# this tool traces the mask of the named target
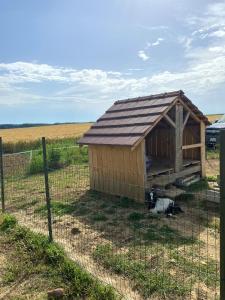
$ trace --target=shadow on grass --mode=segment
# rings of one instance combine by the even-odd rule
[[[100,233],[102,237],[112,241],[116,246],[130,246],[134,244],[140,244],[150,245],[154,243],[165,244],[176,247],[179,245],[187,245],[196,243],[197,239],[193,235],[189,236],[184,236],[176,229],[171,227],[164,215],[153,215],[149,213],[144,203],[138,203],[130,199],[113,196],[93,191],[87,191],[74,202],[68,202],[52,201],[52,213],[54,217],[61,217],[65,215],[69,215],[76,218],[83,223],[90,226],[94,230]],[[36,208],[35,213],[43,217],[47,217],[47,209],[45,204]],[[177,219],[173,222],[177,223]]]

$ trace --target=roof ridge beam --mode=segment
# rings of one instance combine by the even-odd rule
[[[168,92],[167,93],[155,94],[147,96],[132,98],[130,98],[122,100],[118,100],[113,104],[117,104],[126,103],[139,101],[150,100],[155,99],[168,97],[179,96],[183,95],[185,93],[181,90],[178,91]]]

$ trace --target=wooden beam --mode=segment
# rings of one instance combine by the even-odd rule
[[[182,150],[192,149],[195,148],[199,148],[203,146],[203,144],[202,143],[198,143],[196,144],[186,145],[182,146]]]
[[[175,122],[167,115],[169,114],[165,114],[164,117],[168,122],[171,126],[175,128],[176,126]]]
[[[189,112],[192,117],[196,122],[200,123],[201,121],[193,112],[186,104],[182,99],[179,99],[180,102],[187,111]]]
[[[161,121],[165,114],[167,114],[172,107],[179,101],[180,97],[181,96],[177,96],[173,101],[168,107],[165,112],[161,115],[159,115],[159,118],[154,122],[153,126],[149,127],[151,128],[147,130],[144,134],[144,138],[149,134],[152,129],[156,127],[159,122]],[[131,150],[133,151],[139,144],[142,141],[143,137],[142,135],[139,140],[133,145]]]
[[[190,112],[188,111],[185,117],[183,125],[183,131],[187,123],[190,116]]]
[[[177,103],[175,107],[175,121],[176,125],[175,130],[175,165],[174,170],[175,168],[175,173],[180,172],[183,168],[183,153],[182,149],[183,141],[183,105],[179,103]]]
[[[206,127],[204,122],[202,121],[201,120],[200,127],[200,135],[202,147],[201,148],[201,174],[203,178],[206,177],[206,158],[205,141],[205,127]]]
[[[189,167],[182,170],[181,172],[175,173],[168,175],[160,175],[147,180],[146,184],[146,188],[149,187],[153,186],[151,185],[157,184],[161,186],[176,182],[176,179],[180,178],[193,174],[197,173],[201,171],[201,167],[200,165],[196,165],[196,166]]]

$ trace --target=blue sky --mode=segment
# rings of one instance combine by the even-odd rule
[[[0,94],[1,116],[0,123],[90,121],[94,120],[104,112],[115,100],[131,97],[182,89],[191,100],[205,113],[225,113],[225,2],[201,0],[113,0],[109,1],[97,0],[38,0],[0,0]]]

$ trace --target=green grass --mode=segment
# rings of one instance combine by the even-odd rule
[[[59,202],[60,201],[51,201],[51,206],[52,214],[55,216],[61,216],[66,214],[70,214],[74,212],[75,208],[72,204]],[[46,216],[47,214],[47,208],[45,204],[41,206],[37,208],[36,208],[34,212],[39,214],[42,216]]]
[[[96,213],[91,216],[91,220],[96,222],[105,221],[107,220],[107,218],[103,213],[99,212],[97,213]]]
[[[129,255],[123,254],[118,254],[114,253],[113,248],[108,244],[97,246],[93,254],[94,259],[108,269],[110,269],[117,274],[125,276],[129,278],[133,282],[133,286],[141,293],[143,297],[150,297],[155,294],[162,296],[169,295],[183,296],[187,293],[189,289],[188,285],[184,286],[177,278],[175,279],[170,273],[169,275],[169,270],[151,269],[150,265],[143,261],[137,261],[129,258]]]
[[[144,235],[144,240],[151,242],[156,242],[164,245],[165,244],[169,244],[173,247],[177,247],[178,245],[182,245],[186,244],[187,245],[196,243],[196,239],[182,236],[177,230],[173,229],[167,225],[164,225],[160,227],[159,225],[151,224]]]
[[[126,208],[137,208],[141,206],[141,205],[132,199],[130,199],[126,197],[122,197],[117,201],[116,201],[113,203],[115,207]]]
[[[211,218],[209,215],[204,214],[200,214],[199,216],[200,224],[205,227],[209,228],[213,230],[213,233],[218,234],[220,233],[220,218],[218,217]]]
[[[218,178],[217,180],[217,176],[213,175],[215,176],[212,175],[211,176],[207,176],[206,178],[208,182],[217,182]]]
[[[175,201],[185,201],[185,202],[194,200],[195,198],[195,196],[193,194],[189,193],[183,193],[185,194],[178,195],[175,197]]]
[[[186,189],[188,193],[189,191],[189,193],[192,192],[197,192],[205,190],[209,188],[208,181],[205,179],[201,179],[200,181],[195,183],[191,185]]]
[[[142,213],[137,212],[133,212],[129,214],[127,220],[132,222],[135,221],[139,221],[145,218],[145,215]]]
[[[26,209],[36,205],[38,202],[38,200],[33,200],[31,201],[30,201],[26,203],[19,204],[17,207],[19,208],[17,209]]]
[[[114,208],[108,208],[104,210],[105,213],[109,215],[114,215],[116,213],[116,209]]]
[[[217,147],[215,150],[207,149],[206,154],[207,159],[219,159],[220,157],[220,150],[218,144]]]
[[[219,283],[218,268],[218,264],[215,260],[208,258],[207,260],[199,257],[197,262],[192,259],[196,259],[195,254],[194,252],[189,253],[189,257],[186,252],[185,256],[180,253],[176,251],[170,253],[171,257],[175,260],[177,267],[190,275],[192,275],[195,279],[205,283],[207,287],[214,287],[216,284],[218,287]]]
[[[54,243],[49,243],[46,237],[35,233],[18,225],[16,219],[9,215],[1,215],[0,220],[1,239],[4,235],[4,243],[7,244],[7,247],[11,247],[11,252],[10,257],[4,269],[3,282],[5,286],[15,283],[23,278],[27,280],[31,277],[31,282],[28,288],[27,292],[31,292],[33,283],[35,292],[39,290],[42,292],[47,289],[60,287],[64,288],[66,295],[66,299],[78,299],[101,300],[114,300],[119,298],[112,287],[104,285],[84,270],[78,265],[66,257],[63,249]]]

